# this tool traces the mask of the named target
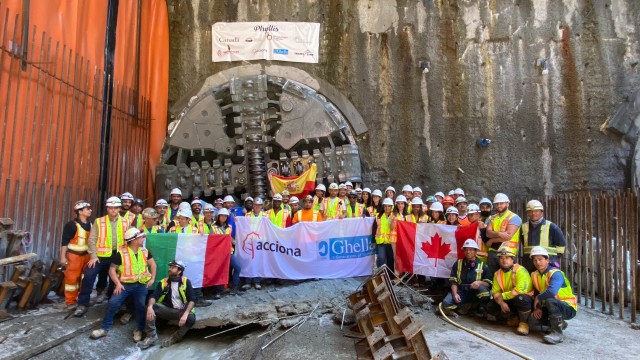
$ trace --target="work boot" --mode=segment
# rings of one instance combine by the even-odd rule
[[[254,286],[256,290],[258,290],[262,289],[262,287],[260,283],[255,283]]]
[[[138,342],[137,345],[139,348],[143,350],[148,348],[156,344],[158,340],[158,336],[154,333],[153,335],[147,335],[147,336],[144,341]]]
[[[470,303],[465,303],[459,306],[458,305],[457,311],[460,315],[464,315],[468,314],[472,307],[472,304]]]
[[[249,290],[251,287],[251,285],[249,284],[243,284],[241,288],[243,290]]]
[[[104,291],[101,291],[97,292],[97,296],[95,302],[96,304],[100,304],[104,303],[104,302],[106,298],[106,291],[102,290]]]
[[[108,331],[103,329],[98,329],[91,332],[90,338],[95,340],[106,336],[108,335]]]
[[[212,303],[212,301],[203,299],[204,298],[198,298],[196,302],[195,307],[203,307],[210,306]]]
[[[550,334],[544,336],[543,339],[546,343],[553,344],[557,344],[563,342],[564,336],[562,332],[563,321],[562,316],[553,315],[549,317],[551,332]]]
[[[120,318],[120,322],[122,325],[126,325],[131,320],[132,316],[132,314],[128,312],[125,312]]]
[[[142,340],[142,331],[138,330],[134,330],[133,333],[133,338],[134,342],[138,343],[139,342]]]
[[[238,295],[239,293],[239,291],[237,287],[234,287],[233,289],[232,287],[228,293],[230,295]]]
[[[172,345],[177,342],[181,341],[184,336],[189,329],[184,326],[182,327],[181,327],[176,331],[167,339],[162,342],[161,347],[164,348],[168,347]]]
[[[73,316],[76,317],[82,317],[88,310],[87,306],[79,305],[74,312]]]
[[[521,335],[525,336],[529,334],[529,327],[528,323],[524,322],[519,322],[517,330],[517,333]]]
[[[520,323],[520,321],[518,317],[512,317],[507,320],[507,326],[511,327],[515,327],[519,325]]]

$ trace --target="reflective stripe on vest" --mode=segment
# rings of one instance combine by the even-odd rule
[[[268,213],[268,217],[271,222],[275,225],[281,228],[285,228],[286,226],[286,221],[289,216],[289,213],[285,210],[280,210],[277,214],[271,208]]]
[[[325,213],[325,219],[328,220],[334,219],[338,218],[341,213],[340,199],[336,197],[337,198],[330,199],[332,198],[327,198],[323,199],[323,205]]]
[[[119,267],[120,281],[124,283],[140,283],[145,284],[150,280],[151,276],[148,270],[147,263],[148,251],[144,248],[139,248],[136,256],[128,246],[122,250],[121,255],[122,263]]]
[[[511,219],[517,215],[509,210],[506,210],[505,215],[501,217],[494,216],[492,223],[492,230],[499,232],[505,232],[509,224]],[[517,254],[519,238],[520,236],[520,226],[518,229],[509,240],[502,243],[513,249],[516,254]],[[498,251],[495,249],[491,248],[490,251]]]
[[[414,214],[410,214],[406,216],[404,220],[409,222],[416,223],[424,223],[428,222],[428,215],[425,214],[421,216],[416,217]]]
[[[558,269],[552,269],[545,274],[541,274],[536,270],[532,275],[532,281],[534,288],[539,292],[537,293],[542,293],[548,289],[553,274],[559,271],[562,275],[564,279],[565,286],[560,288],[555,298],[564,302],[574,308],[574,310],[577,310],[577,300],[572,291],[569,281],[566,277],[563,272]]]
[[[151,230],[147,229],[147,227],[145,226],[140,227],[139,230],[146,234],[153,233],[158,233],[160,228],[161,227],[157,225],[153,225],[155,226],[152,226]]]
[[[375,238],[377,244],[389,244],[391,241],[391,218],[386,216],[386,214],[382,214],[380,217],[376,218],[377,226],[377,230]]]
[[[511,285],[512,289],[510,290],[511,294],[515,296],[521,294],[518,290],[516,285],[517,283],[517,272],[522,266],[518,264],[514,264],[511,273],[512,271]],[[496,273],[496,277],[499,285],[502,292],[506,292],[506,281],[504,277],[506,275],[502,269],[501,269]],[[533,295],[533,291],[528,291],[530,292],[526,292],[527,295]]]
[[[182,276],[182,280],[180,285],[178,289],[181,297],[182,302],[184,303],[185,307],[186,308],[188,304],[186,296],[187,280],[186,276]],[[166,294],[164,290],[167,288],[168,284],[168,280],[169,279],[165,278],[160,281],[162,294],[158,299],[157,302],[162,303],[164,299]],[[195,313],[195,308],[192,308],[191,313]]]
[[[476,281],[481,281],[482,279],[482,271],[478,272],[478,269],[482,270],[484,263],[481,261],[476,261],[476,266],[474,270],[476,271]],[[463,260],[461,259],[457,261],[457,280],[458,284],[462,284],[461,274],[462,272]]]
[[[540,230],[539,245],[534,245],[533,240],[531,245],[529,245],[529,230],[530,226],[529,222],[524,223],[521,229],[523,241],[523,251],[525,255],[529,255],[531,253],[533,246],[539,246],[545,248],[550,256],[557,256],[560,252],[560,254],[564,253],[564,247],[553,247],[549,246],[549,238],[550,230],[552,222],[545,220],[545,223],[540,225]]]
[[[68,249],[79,252],[84,252],[88,251],[88,246],[87,242],[89,233],[83,229],[81,225],[76,221],[76,227],[77,231],[74,237],[67,246]]]
[[[175,225],[177,226],[172,227],[169,232],[172,233],[178,233],[197,234],[199,233],[197,228],[196,228],[191,225],[187,226],[188,227],[183,228],[179,225]]]
[[[355,210],[351,210],[352,207],[350,203],[347,206],[347,218],[361,217],[364,213],[364,204],[358,203],[356,203],[354,209]]]
[[[96,246],[96,253],[98,257],[108,257],[112,255],[112,249],[113,251],[112,242],[111,225],[107,215],[96,220],[95,228],[98,232],[98,238]],[[124,233],[126,229],[122,218],[118,216],[116,227],[117,231],[116,235],[117,241],[116,247],[121,249],[124,245]]]

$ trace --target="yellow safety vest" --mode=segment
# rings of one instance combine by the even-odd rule
[[[543,293],[549,286],[553,274],[559,271],[564,278],[565,286],[560,288],[555,298],[564,302],[569,305],[577,311],[577,300],[572,291],[571,285],[565,275],[561,270],[557,269],[553,269],[544,274],[540,274],[537,270],[533,272],[532,276],[532,280],[533,286],[539,293]]]
[[[142,226],[138,228],[141,231],[146,234],[155,233],[159,233],[160,226],[156,225],[155,225],[153,226],[152,226],[151,230],[147,229],[146,226]]]
[[[87,242],[89,233],[83,229],[81,225],[76,221],[76,226],[77,230],[75,236],[71,240],[67,246],[68,249],[77,252],[88,252],[88,246]]]
[[[530,222],[523,223],[521,230],[523,241],[523,251],[525,255],[529,255],[534,246],[540,246],[546,249],[550,256],[556,256],[564,253],[565,247],[553,247],[549,246],[549,238],[550,228],[552,223],[546,219],[544,224],[540,224],[540,240],[538,245],[529,244],[529,234]]]
[[[387,217],[384,213],[380,217],[376,218],[377,226],[377,230],[375,238],[377,244],[387,244],[391,243],[391,227],[392,221],[391,217]]]
[[[184,275],[183,275],[181,283],[178,288],[182,301],[185,305],[185,308],[188,304],[187,299],[186,297],[187,279]],[[166,295],[165,289],[167,288],[168,284],[168,280],[169,279],[165,278],[160,281],[162,294],[158,299],[157,302],[162,303]],[[195,313],[195,308],[192,308],[191,313]]]
[[[358,203],[356,203],[353,211],[352,208],[351,204],[347,204],[347,216],[345,217],[349,218],[362,217],[364,213],[364,204]]]
[[[230,226],[228,226],[225,228],[224,229],[218,226],[212,226],[213,235],[214,234],[221,235],[228,234],[226,235],[231,235],[232,231],[232,227]],[[232,245],[231,250],[231,254],[235,253],[234,252],[234,249]]]
[[[261,211],[257,214],[256,214],[252,211],[245,215],[248,217],[260,217],[265,216],[265,212],[263,211]]]
[[[170,229],[169,233],[188,233],[197,234],[199,233],[199,229],[190,224],[190,225],[184,228],[183,229],[180,225],[176,225]]]
[[[132,226],[138,228],[141,226],[143,220],[141,214],[137,215],[130,211],[127,211],[124,216],[122,216],[127,228],[132,227]]]
[[[503,299],[505,300],[509,300],[521,294],[533,295],[532,285],[530,276],[527,270],[519,264],[514,264],[512,269],[506,273],[501,269],[497,270],[494,276],[492,293],[503,293]],[[507,293],[506,298],[504,293]],[[521,289],[518,289],[519,285]]]
[[[428,215],[424,214],[423,216],[415,216],[414,214],[410,214],[406,216],[405,216],[404,220],[408,222],[415,223],[425,223],[429,221]]]
[[[290,216],[287,210],[281,210],[276,214],[272,209],[267,212],[267,215],[270,221],[275,225],[281,228],[285,228],[286,226],[286,221],[289,216]]]
[[[126,248],[122,249],[121,254],[122,263],[119,267],[120,281],[124,283],[137,283],[146,284],[151,279],[151,275],[148,270],[147,262],[148,252],[146,248],[139,248],[136,257],[130,247],[127,246]]]
[[[497,214],[494,216],[492,222],[491,221],[492,230],[499,232],[504,232],[509,224],[511,219],[517,215],[509,210],[506,210],[504,216],[497,216]],[[505,241],[503,244],[513,249],[514,253],[517,254],[518,246],[520,235],[520,227],[514,234],[509,241]],[[496,249],[490,248],[489,251],[497,251]]]
[[[96,225],[91,229],[97,229],[98,233],[98,238],[96,246],[97,250],[95,254],[99,257],[111,257],[113,248],[112,243],[111,225],[107,215],[106,216],[96,219]],[[116,247],[119,249],[125,246],[124,239],[124,233],[127,227],[125,225],[122,218],[118,215],[117,224],[117,231],[116,235],[117,241]]]
[[[342,213],[342,208],[340,204],[341,199],[336,197],[332,199],[330,198],[323,198],[323,202],[325,214],[325,220],[330,220],[340,218]]]

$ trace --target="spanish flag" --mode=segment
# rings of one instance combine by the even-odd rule
[[[287,177],[271,174],[269,174],[269,178],[273,194],[277,194],[281,193],[285,190],[288,190],[291,196],[295,196],[300,197],[312,193],[315,188],[315,184],[317,172],[316,164],[314,162],[310,168],[298,176],[292,177]]]

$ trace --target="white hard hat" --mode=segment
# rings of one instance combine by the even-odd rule
[[[175,188],[171,190],[170,195],[178,195],[182,196],[182,192],[181,191],[179,188]]]
[[[448,196],[456,195],[455,194],[455,190],[451,190],[448,192]]]
[[[124,192],[120,197],[121,200],[134,200],[134,198],[132,194],[128,192]]]
[[[479,250],[479,247],[476,241],[472,239],[466,239],[462,247],[463,249],[466,248],[473,248],[477,250]]]
[[[303,199],[303,201],[305,201],[310,200],[308,201],[313,201],[313,196],[310,195],[306,195]]]
[[[421,198],[420,197],[416,197],[411,200],[411,205],[422,205],[420,206],[424,205],[424,204]]]
[[[382,197],[382,193],[379,189],[375,189],[372,193],[372,196],[377,196]]]
[[[383,205],[388,205],[393,206],[394,204],[392,199],[390,198],[385,198],[383,201],[382,205],[385,206]]]
[[[341,189],[346,189],[346,185],[342,183],[343,184],[339,184],[338,188]]]
[[[206,212],[213,212],[215,211],[215,207],[211,204],[207,203],[203,208],[203,211]]]
[[[355,189],[356,193],[361,193],[364,191],[360,188],[357,188]]]
[[[235,203],[235,201],[233,197],[234,196],[228,195],[224,197],[223,201],[224,203],[228,202]]]
[[[449,214],[454,214],[459,215],[459,213],[458,209],[452,206],[450,207],[446,210],[446,214],[448,215]]]
[[[264,202],[262,198],[260,197],[256,197],[254,201],[254,205],[263,205]]]
[[[315,189],[316,190],[322,190],[320,191],[326,192],[326,188],[324,184],[318,184]]]
[[[412,192],[418,192],[422,194],[422,192],[421,188],[417,187],[414,187],[412,190]]]
[[[337,183],[332,183],[329,185],[329,189],[333,189],[335,190],[339,189],[339,187]]]
[[[407,200],[405,196],[404,195],[401,195],[397,196],[397,197],[395,201],[396,203],[400,202],[404,202],[407,203]]]
[[[80,210],[89,207],[91,207],[90,203],[84,200],[78,200],[74,205],[74,210]]]
[[[145,234],[136,228],[134,227],[130,227],[124,234],[124,240],[127,242],[146,236]]]
[[[372,192],[370,188],[366,187],[363,189],[362,188],[362,192],[366,192],[370,194],[372,193],[370,192]]]
[[[188,202],[184,202],[184,201],[180,203],[178,209],[181,210],[185,209],[190,210],[191,210],[191,206]]]
[[[493,204],[492,204],[491,200],[485,197],[480,200],[479,205],[485,204],[489,204],[492,207]]]
[[[457,188],[454,190],[454,194],[457,195],[465,196],[465,194],[463,190],[464,189],[458,188]]]
[[[435,196],[439,196],[443,198],[445,197],[445,196],[443,192],[437,192],[433,195]]]
[[[393,191],[395,193],[396,191],[394,187],[392,186],[388,186],[385,190],[385,192],[389,191]]]
[[[409,192],[413,192],[413,187],[410,185],[406,185],[402,188],[402,192],[408,191]]]
[[[468,205],[467,212],[468,214],[479,213],[480,211],[479,206],[476,204],[473,203]]]
[[[225,215],[229,216],[230,214],[228,210],[229,209],[223,208],[219,210],[216,216]]]
[[[224,202],[221,198],[217,198],[214,202],[214,204],[223,204]]]
[[[345,186],[349,186],[353,187],[353,185],[350,181],[346,181],[344,184]]]
[[[160,199],[156,201],[155,206],[164,206],[168,207],[169,206],[168,202],[164,199]]]
[[[245,198],[244,201],[245,202],[252,201],[253,203],[254,199],[253,198],[249,196],[250,197]]]
[[[121,207],[122,203],[121,204],[121,199],[115,196],[111,196],[113,197],[108,198],[106,202],[106,207]]]
[[[510,203],[510,201],[507,195],[503,193],[497,193],[494,198],[493,204],[494,203],[501,203],[505,202]]]
[[[272,199],[274,201],[282,201],[283,199],[281,194],[275,194]]]
[[[158,217],[159,215],[157,211],[153,208],[145,208],[141,213],[143,218],[150,218],[154,219]]]
[[[191,203],[191,205],[198,204],[202,206],[202,201],[198,198],[194,198]]]
[[[537,200],[532,200],[527,203],[526,208],[527,211],[536,210],[544,210],[544,208],[541,202]]]
[[[176,215],[176,216],[180,216],[184,217],[191,218],[192,216],[193,215],[191,210],[189,209],[179,209]]]
[[[534,255],[539,255],[549,258],[549,255],[547,250],[543,247],[539,246],[535,246],[534,248],[533,246],[530,256],[530,258],[533,258]]]
[[[455,201],[455,203],[456,205],[463,202],[466,203],[468,203],[467,199],[463,196],[459,196]]]
[[[431,211],[437,211],[442,212],[444,211],[442,203],[438,202],[432,203],[429,209]]]
[[[299,203],[299,199],[295,196],[292,196],[289,201],[290,204],[297,204]]]

